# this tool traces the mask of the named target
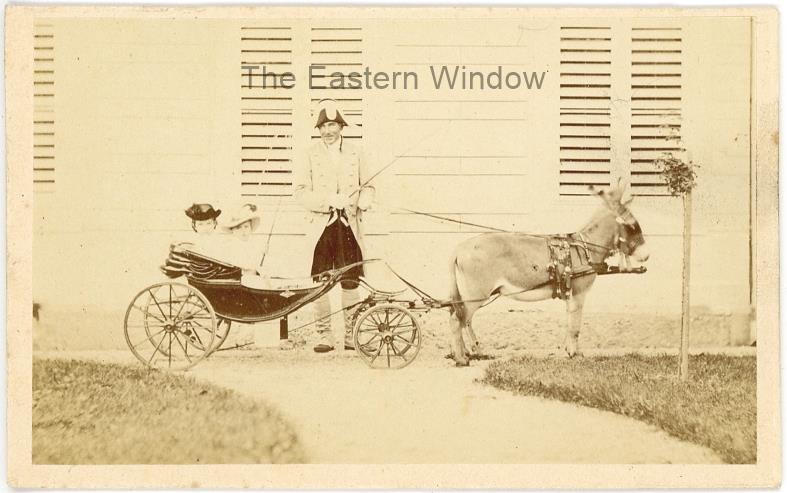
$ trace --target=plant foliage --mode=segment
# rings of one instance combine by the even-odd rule
[[[716,451],[726,462],[752,464],[757,460],[756,358],[747,356],[701,355],[691,356],[692,371],[687,382],[682,382],[671,374],[678,360],[674,355],[646,356],[630,354],[623,356],[606,356],[565,359],[544,359],[525,357],[493,363],[487,368],[483,383],[524,395],[533,395],[618,413],[659,427],[675,437],[708,447]]]
[[[654,161],[673,196],[681,196],[691,191],[696,185],[696,180],[697,176],[696,171],[700,166],[690,161],[687,162],[671,153],[666,153]]]

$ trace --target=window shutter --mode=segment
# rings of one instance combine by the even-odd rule
[[[330,98],[335,100],[348,118],[350,126],[344,129],[342,134],[344,138],[358,141],[362,139],[363,111],[363,88],[348,88],[349,82],[346,77],[353,72],[362,73],[364,69],[363,27],[345,25],[338,27],[328,27],[314,26],[310,28],[310,43],[309,58],[311,66],[322,66],[326,68],[314,72],[323,76],[316,77],[311,81],[310,98],[313,107],[321,99]],[[344,76],[345,87],[330,87],[332,81],[338,80],[337,74]],[[319,135],[314,133],[311,139],[318,139]]]
[[[279,197],[292,195],[293,89],[283,89],[281,73],[293,71],[293,45],[292,26],[243,26],[241,30],[241,175],[240,179],[241,195],[245,197]],[[262,75],[263,66],[268,74]]]
[[[562,26],[560,30],[560,163],[559,192],[561,196],[589,195],[588,185],[605,186],[610,185],[611,151],[611,113],[610,108],[612,33],[610,26]]]
[[[682,29],[674,27],[631,27],[631,182],[633,195],[650,196],[669,195],[669,191],[654,164],[655,159],[667,152],[680,157],[684,151],[681,138],[682,100]]]
[[[54,25],[43,21],[35,23],[33,45],[34,49],[33,72],[34,115],[33,120],[33,190],[37,193],[53,193],[55,184],[55,120],[54,109],[55,87],[54,59],[55,55],[54,38]]]

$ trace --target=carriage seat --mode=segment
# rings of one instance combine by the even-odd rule
[[[241,269],[228,263],[223,262],[198,251],[194,243],[178,243],[170,246],[169,255],[161,269],[164,274],[171,278],[176,278],[184,275],[201,280],[241,280]]]

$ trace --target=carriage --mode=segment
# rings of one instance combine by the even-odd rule
[[[217,351],[223,350],[233,323],[253,323],[280,320],[282,335],[286,337],[288,315],[326,294],[358,263],[303,279],[267,278],[242,275],[241,269],[196,251],[191,244],[171,245],[167,263],[160,269],[171,279],[148,286],[135,296],[127,309],[124,322],[125,339],[133,354],[147,367],[171,370],[187,370]],[[412,363],[421,349],[422,333],[417,312],[428,310],[433,304],[400,299],[404,291],[386,291],[375,289],[362,278],[361,282],[370,294],[351,308],[355,352],[372,368],[402,368]],[[378,260],[366,260],[361,263],[374,262]]]

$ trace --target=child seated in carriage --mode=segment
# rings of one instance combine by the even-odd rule
[[[215,230],[217,226],[217,219],[221,213],[221,209],[215,210],[211,204],[199,204],[195,203],[187,209],[185,211],[186,216],[193,220],[191,225],[194,232],[200,235],[212,234]]]
[[[229,219],[222,225],[221,229],[230,235],[223,235],[214,234],[218,224],[217,219],[222,211],[215,209],[211,204],[195,204],[185,211],[186,215],[192,220],[192,228],[197,235],[192,241],[175,243],[181,249],[190,250],[221,262],[240,268],[244,276],[252,276],[259,277],[259,271],[264,254],[262,249],[252,239],[251,233],[259,227],[260,217],[256,214],[257,208],[254,204],[245,204]]]
[[[259,227],[260,216],[256,214],[257,208],[254,204],[245,204],[221,227],[232,235],[226,246],[226,250],[223,258],[233,265],[241,268],[244,275],[260,275],[261,264],[264,256],[264,250],[252,240],[252,233]]]

